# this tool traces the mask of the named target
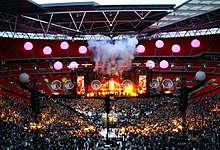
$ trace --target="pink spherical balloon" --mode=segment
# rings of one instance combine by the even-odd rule
[[[139,53],[143,53],[145,51],[145,47],[142,45],[138,45],[136,49],[137,52]]]
[[[146,67],[150,68],[148,69],[152,69],[156,66],[155,65],[154,61],[150,60],[149,59],[146,63]]]
[[[72,70],[77,69],[79,64],[77,62],[73,61],[69,64],[69,68]]]
[[[191,46],[195,48],[199,47],[200,45],[200,41],[197,39],[195,39],[191,41]]]
[[[176,53],[180,52],[180,48],[181,49],[179,45],[178,44],[174,44],[172,47],[172,52]]]
[[[33,46],[34,45],[30,42],[26,42],[24,45],[25,50],[32,50]]]
[[[69,46],[68,42],[64,41],[60,44],[61,49],[64,49],[65,50],[69,48]]]
[[[62,62],[58,61],[54,63],[54,69],[56,70],[60,70],[64,67],[63,66]]]
[[[48,46],[46,46],[45,48],[44,46],[43,53],[46,55],[50,55],[52,53],[52,49]]]
[[[79,53],[81,54],[85,54],[87,52],[87,48],[84,46],[80,46],[79,49]]]
[[[162,60],[159,65],[160,65],[161,68],[164,69],[168,68],[169,64],[166,60]]]
[[[161,40],[157,40],[155,44],[156,47],[158,48],[162,48],[164,46],[164,42]]]

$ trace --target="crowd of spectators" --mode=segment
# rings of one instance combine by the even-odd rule
[[[105,136],[101,135],[102,130],[106,128],[106,124],[102,118],[102,114],[105,113],[104,99],[69,99],[60,97],[58,98],[44,98],[40,103],[40,114],[37,115],[37,120],[33,116],[32,108],[30,103],[5,95],[1,95],[0,100],[0,110],[1,114],[0,127],[0,149],[76,149],[97,149],[105,145],[110,143],[117,149],[193,149],[197,150],[204,149],[217,150],[220,143],[219,136],[220,130],[219,115],[216,111],[212,111],[196,102],[190,101],[186,111],[186,115],[183,119],[179,110],[179,98],[160,97],[150,98],[124,98],[111,101],[111,112],[117,114],[118,118],[117,124],[110,127],[115,129],[115,137],[110,139],[107,143]]]
[[[217,111],[217,109],[220,104],[220,92],[218,93],[213,95],[209,95],[205,97],[203,97],[197,100],[197,102],[204,106],[209,108],[215,111]]]

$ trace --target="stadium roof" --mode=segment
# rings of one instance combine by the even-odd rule
[[[176,7],[175,4],[160,4],[152,5],[154,4],[118,5],[101,5],[95,2],[77,2],[61,3],[39,4],[29,0],[1,0],[0,5],[0,22],[1,20],[0,29],[2,32],[1,36],[3,36],[6,31],[15,35],[21,33],[43,34],[44,38],[48,35],[56,35],[70,37],[83,37],[86,35],[93,35],[97,34],[114,36],[123,35],[136,35],[148,37],[151,37],[157,34],[168,32],[175,32],[216,28],[220,26],[220,0],[189,0]]]

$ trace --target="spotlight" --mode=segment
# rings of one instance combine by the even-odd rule
[[[171,94],[173,92],[169,90],[168,90],[163,93],[167,94]]]
[[[54,68],[53,65],[50,64],[49,68],[52,70]]]
[[[159,82],[162,82],[163,78],[162,76],[158,76],[157,78],[156,76],[156,80]]]
[[[176,77],[172,80],[175,82],[180,82],[181,81],[181,77],[179,76]]]
[[[186,68],[190,68],[191,66],[191,64],[186,64]]]
[[[174,68],[175,66],[174,62],[173,64],[172,62],[170,65],[171,68]]]
[[[35,68],[33,69],[38,70],[38,67],[36,66],[33,67]]]
[[[49,81],[46,77],[44,80],[45,83],[49,83]]]
[[[207,66],[207,64],[202,64],[201,66],[202,68],[206,68]]]
[[[22,70],[23,68],[20,66],[18,66],[18,70]]]

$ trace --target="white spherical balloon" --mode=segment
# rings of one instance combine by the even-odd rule
[[[68,67],[72,70],[77,69],[79,64],[76,63],[78,62],[72,61],[69,65]]]
[[[29,81],[29,75],[26,73],[21,73],[19,76],[19,80],[24,83]]]
[[[199,81],[201,81],[205,80],[206,76],[205,72],[201,71],[198,71],[195,76],[195,79]]]

